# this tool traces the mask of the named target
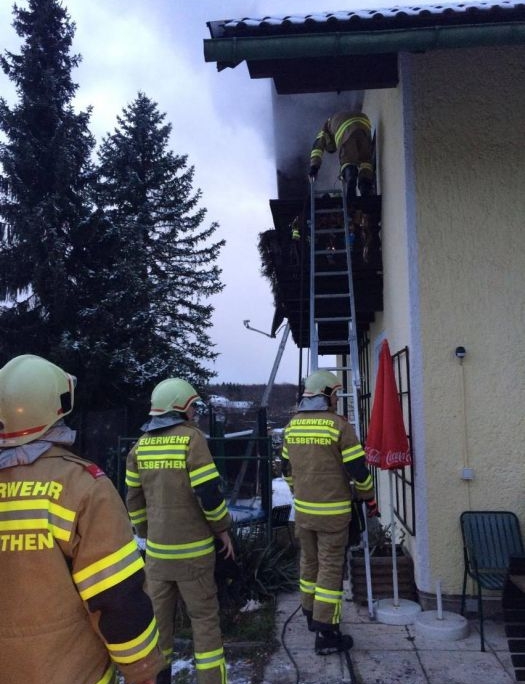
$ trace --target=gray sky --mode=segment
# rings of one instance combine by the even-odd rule
[[[261,276],[257,245],[259,233],[273,227],[268,201],[277,197],[271,119],[271,85],[269,80],[250,80],[245,64],[218,73],[215,64],[204,63],[203,40],[210,36],[205,22],[229,18],[276,16],[357,8],[394,6],[394,2],[363,0],[328,2],[324,0],[263,0],[250,2],[235,0],[219,3],[213,0],[62,0],[77,26],[73,51],[82,55],[82,64],[72,74],[79,87],[76,103],[81,110],[92,104],[91,129],[98,139],[115,128],[117,115],[142,91],[156,102],[173,126],[171,141],[174,153],[188,155],[188,162],[195,167],[195,187],[202,190],[201,205],[208,209],[207,222],[216,221],[221,225],[215,236],[227,240],[220,262],[225,289],[212,300],[215,307],[211,337],[220,355],[215,364],[219,382],[258,383],[268,381],[278,349],[280,335],[275,339],[247,330],[242,323],[246,318],[254,328],[269,332],[273,315],[273,301],[268,281]],[[12,1],[0,0],[0,48],[18,52],[19,40],[12,26]],[[277,376],[276,382],[297,382],[298,352],[290,336]],[[14,100],[14,90],[4,74],[0,72],[0,92],[11,104]],[[16,0],[19,6],[25,6],[25,0]],[[433,3],[425,0],[417,5]]]

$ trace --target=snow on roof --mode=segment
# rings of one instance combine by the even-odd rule
[[[390,28],[407,24],[420,25],[424,21],[434,25],[456,23],[483,23],[487,21],[505,21],[515,19],[523,19],[525,15],[525,3],[512,0],[502,0],[498,2],[478,1],[437,3],[428,5],[396,5],[373,9],[369,8],[300,14],[287,15],[283,14],[256,18],[248,17],[208,22],[212,37],[227,37],[231,35],[257,35],[273,33],[337,30],[361,29],[368,30],[388,24]]]

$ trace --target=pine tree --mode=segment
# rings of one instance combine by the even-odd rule
[[[74,279],[69,270],[68,261],[71,251],[70,235],[79,223],[86,220],[89,212],[85,202],[84,191],[94,141],[88,129],[89,112],[75,113],[71,103],[77,87],[71,78],[71,70],[78,65],[80,58],[70,53],[75,27],[59,0],[29,0],[26,10],[15,6],[13,27],[23,40],[20,54],[6,53],[0,57],[0,66],[17,88],[18,102],[11,108],[0,98],[0,128],[7,141],[0,144],[0,300],[5,303],[0,307],[0,365],[12,356],[24,352],[38,353],[60,363],[64,349],[63,333],[67,328],[72,302]]]
[[[152,387],[152,383],[175,374],[202,388],[214,374],[208,363],[217,357],[208,333],[213,310],[209,297],[221,291],[220,270],[216,263],[224,241],[212,241],[218,223],[203,227],[207,209],[197,207],[201,196],[200,190],[193,191],[194,168],[187,165],[187,155],[176,155],[168,148],[171,129],[155,103],[140,92],[135,101],[122,111],[115,131],[103,140],[99,153],[97,204],[118,231],[121,244],[121,258],[126,264],[126,278],[123,282],[122,306],[126,308],[128,345],[116,346],[113,364],[119,364],[128,384]]]

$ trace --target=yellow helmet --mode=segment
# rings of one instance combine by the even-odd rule
[[[77,379],[54,364],[39,356],[27,354],[12,358],[0,371],[0,449],[26,444],[39,438],[53,425],[72,411],[74,402],[74,389]]]
[[[310,374],[305,381],[305,388],[303,394],[304,397],[309,397],[319,395],[329,397],[336,391],[343,387],[336,375],[326,370],[317,370]]]
[[[151,407],[149,415],[158,416],[173,411],[185,413],[191,404],[201,399],[193,387],[185,380],[178,378],[168,378],[157,385],[152,392],[151,401]]]

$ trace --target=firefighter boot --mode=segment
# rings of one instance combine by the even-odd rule
[[[342,175],[343,181],[346,186],[346,198],[347,204],[349,207],[356,198],[356,187],[358,176],[358,170],[356,166],[352,165],[347,165],[343,170]]]
[[[171,666],[168,668],[163,670],[157,674],[156,683],[157,684],[171,684],[172,682],[172,677]]]
[[[327,655],[339,652],[349,651],[353,645],[353,638],[349,635],[344,635],[337,629],[333,630],[325,631],[318,631],[316,635],[315,644],[315,651],[317,655]]]
[[[358,182],[359,190],[362,197],[368,197],[372,195],[373,185],[371,179],[367,178],[360,178]]]

